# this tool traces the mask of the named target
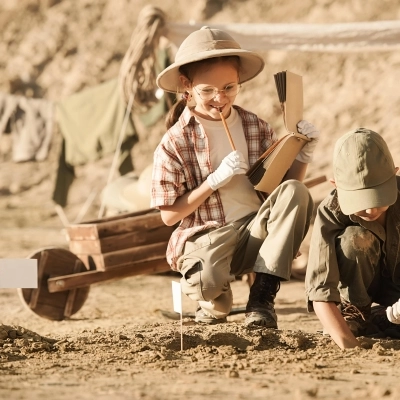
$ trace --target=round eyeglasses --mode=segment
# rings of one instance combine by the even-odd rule
[[[232,83],[227,85],[224,89],[220,90],[214,87],[205,87],[201,89],[197,89],[193,87],[196,92],[200,97],[201,99],[206,100],[210,100],[214,98],[218,93],[222,93],[226,96],[229,97],[233,97],[237,95],[240,90],[241,86],[240,84],[236,83]]]

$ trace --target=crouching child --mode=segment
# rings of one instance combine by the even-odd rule
[[[308,310],[314,310],[324,328],[324,332],[329,334],[340,348],[349,348],[359,346],[358,336],[380,335],[400,338],[400,326],[387,319],[394,313],[386,313],[387,308],[395,305],[400,297],[400,176],[396,176],[398,169],[394,164],[393,159],[386,143],[378,133],[363,128],[359,128],[342,136],[335,145],[333,159],[333,173],[334,177],[331,181],[336,188],[319,205],[312,234],[305,282]]]

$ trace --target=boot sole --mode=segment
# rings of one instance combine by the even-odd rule
[[[195,318],[195,322],[200,324],[211,325],[219,324],[228,322],[226,318],[215,319],[217,318]]]
[[[274,319],[272,315],[265,315],[264,313],[256,312],[251,312],[246,314],[245,315],[245,319],[244,323],[245,327],[252,328],[260,328],[258,327],[276,329],[278,328],[276,320]]]

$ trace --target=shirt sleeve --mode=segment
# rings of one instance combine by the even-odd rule
[[[333,191],[318,207],[311,237],[308,262],[305,282],[308,311],[313,311],[312,302],[317,301],[331,302],[340,303],[340,296],[338,286],[340,277],[339,272],[339,268],[336,253],[336,238],[343,232],[347,225],[346,217],[340,211],[337,201],[336,191]]]
[[[154,152],[152,177],[151,200],[151,207],[156,207],[167,205],[173,205],[176,199],[186,192],[184,169],[176,153],[170,140],[165,139],[161,141]]]

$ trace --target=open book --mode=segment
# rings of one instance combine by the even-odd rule
[[[247,172],[246,174],[256,190],[266,193],[268,195],[280,184],[284,176],[292,164],[295,158],[302,148],[310,139],[303,135],[297,132],[297,123],[303,119],[303,88],[301,76],[288,71],[283,71],[274,75],[277,91],[283,114],[284,124],[287,132],[265,152]]]

